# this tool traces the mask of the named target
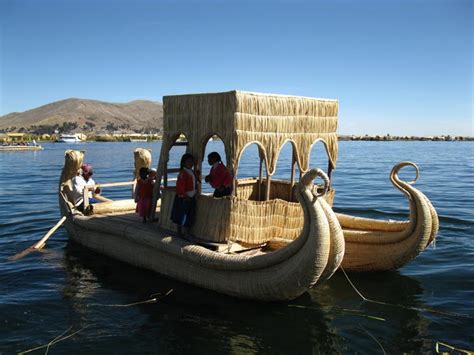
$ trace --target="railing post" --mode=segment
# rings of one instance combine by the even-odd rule
[[[267,180],[266,189],[265,200],[267,200],[267,202],[270,198],[271,179],[271,176],[267,174]]]
[[[289,193],[289,197],[288,201],[291,202],[292,200],[292,194],[294,182],[295,170],[295,164],[296,160],[295,157],[294,148],[293,150],[292,158],[291,169],[290,186]]]
[[[89,186],[85,186],[83,190],[83,201],[84,211],[89,205]]]
[[[332,163],[331,165],[331,161],[328,161],[328,173],[327,173],[329,180],[329,190],[331,187],[331,176],[333,168]]]
[[[260,156],[259,176],[257,188],[258,201],[262,200],[261,191],[262,182],[263,176],[263,160]]]

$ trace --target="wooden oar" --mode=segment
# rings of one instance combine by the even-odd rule
[[[66,221],[67,217],[63,216],[45,235],[45,236],[36,243],[23,251],[14,255],[8,259],[14,261],[24,257],[32,252],[37,251],[43,248],[48,238]]]

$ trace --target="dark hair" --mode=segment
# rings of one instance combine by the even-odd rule
[[[222,160],[220,154],[216,152],[212,152],[208,155],[208,159],[214,159],[218,161],[219,162],[223,161]]]
[[[180,169],[183,169],[184,167],[185,162],[190,159],[191,160],[193,161],[193,165],[194,163],[194,158],[192,154],[187,153],[183,155],[181,159],[180,165]]]
[[[149,169],[145,167],[141,167],[143,168],[140,168],[139,173],[141,179],[144,180],[148,177],[149,171]]]

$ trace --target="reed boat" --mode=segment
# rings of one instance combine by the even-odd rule
[[[344,252],[344,245],[342,233],[336,217],[325,200],[321,198],[325,191],[317,195],[311,189],[313,180],[320,175],[326,182],[324,189],[328,187],[329,181],[326,175],[320,169],[312,169],[305,174],[298,186],[296,195],[303,210],[305,223],[299,237],[290,244],[281,245],[277,237],[267,243],[251,247],[238,244],[214,243],[204,239],[189,241],[178,236],[171,231],[152,224],[144,224],[135,216],[133,200],[109,201],[94,205],[95,215],[86,216],[76,210],[67,197],[72,178],[83,161],[83,153],[78,151],[67,151],[60,187],[60,205],[62,214],[68,216],[65,226],[71,239],[93,250],[133,265],[145,268],[185,282],[226,294],[242,298],[270,301],[275,300],[290,300],[299,296],[315,285],[329,278],[339,266]],[[246,208],[247,201],[234,197],[224,199],[229,203]],[[213,198],[206,196],[207,202],[212,203]],[[276,212],[268,217],[279,217]],[[158,217],[160,212],[158,203]]]
[[[10,151],[8,152],[15,151],[35,151],[44,150],[44,148],[40,145],[3,145],[1,146],[0,147],[0,152],[5,152]]]
[[[153,200],[153,211],[158,222],[143,224],[135,214],[133,200],[105,201],[94,205],[94,215],[85,216],[74,207],[70,198],[71,181],[84,159],[84,152],[67,150],[59,187],[59,202],[62,215],[67,217],[66,228],[71,239],[98,252],[188,283],[240,298],[260,300],[292,300],[327,279],[342,265],[348,271],[386,270],[400,267],[413,258],[435,239],[438,226],[436,212],[427,198],[410,184],[398,178],[398,170],[413,163],[402,163],[394,167],[391,178],[396,188],[406,195],[410,204],[410,219],[404,222],[381,221],[334,213],[332,208],[335,192],[331,184],[331,174],[336,165],[338,146],[337,138],[338,100],[231,91],[222,93],[165,96],[163,100],[164,116],[164,130]],[[195,222],[191,229],[193,241],[176,236],[176,226],[169,220],[175,193],[172,176],[180,170],[170,162],[170,150],[175,146],[184,146],[195,158],[197,172],[202,171],[206,143],[214,136],[219,137],[224,145],[227,166],[234,176],[233,196],[214,198],[202,191],[199,172]],[[251,144],[257,145],[259,157],[258,177],[238,179],[238,169],[242,153]],[[290,181],[272,179],[282,146],[288,142],[293,146]],[[328,160],[327,172],[310,166],[311,149],[314,143],[323,144]],[[141,167],[151,167],[151,152],[138,148],[135,152],[135,178]],[[97,185],[104,187],[134,185],[135,181]],[[88,191],[84,191],[84,204],[88,204]],[[299,176],[294,172],[297,165],[299,169]]]

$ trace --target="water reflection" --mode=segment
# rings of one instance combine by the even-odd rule
[[[218,349],[224,353],[248,352],[253,353],[335,353],[360,351],[377,353],[381,351],[374,338],[378,340],[386,351],[398,353],[429,351],[433,349],[432,341],[428,339],[429,319],[415,310],[363,302],[350,286],[342,273],[338,272],[328,282],[290,303],[260,303],[243,301],[175,281],[148,271],[136,268],[92,252],[69,241],[65,255],[66,282],[63,293],[78,316],[94,330],[97,344],[92,342],[94,348],[105,346],[104,336],[113,334],[140,351],[147,349],[151,341],[157,350],[210,352]],[[402,275],[398,272],[349,275],[351,279],[365,296],[375,300],[417,308],[425,307],[421,300],[423,289],[418,280]],[[159,292],[164,293],[171,289],[175,290],[172,294],[155,304],[146,304],[125,308],[100,306],[97,304],[126,304],[149,299],[150,295]],[[134,338],[138,334],[143,341],[141,349]],[[372,316],[382,318],[386,321],[375,320]],[[110,319],[115,320],[111,326]]]
[[[186,351],[213,352],[217,349],[222,353],[261,352],[301,353],[340,352],[341,338],[328,326],[331,319],[319,305],[312,302],[309,293],[291,303],[295,305],[312,304],[311,312],[305,312],[282,303],[260,303],[243,301],[178,282],[156,274],[124,264],[92,252],[70,241],[66,249],[64,262],[66,273],[64,296],[81,318],[98,330],[97,323],[107,323],[110,333],[133,344],[133,334],[140,329],[140,339],[152,339],[157,350]],[[148,299],[150,294],[164,292],[173,289],[173,293],[156,304],[139,305],[128,308],[101,307],[90,305],[99,303],[124,304]],[[151,344],[144,341],[142,351]],[[114,319],[113,326],[105,320]],[[125,313],[128,323],[121,320]],[[96,340],[103,342],[103,337],[97,338],[95,333]],[[102,343],[96,346],[104,347]]]
[[[376,338],[386,351],[396,353],[416,353],[433,350],[433,342],[428,339],[428,327],[430,323],[429,319],[418,311],[406,307],[420,308],[427,307],[422,302],[423,288],[418,280],[402,275],[397,271],[378,273],[350,274],[349,277],[363,295],[370,299],[396,305],[403,305],[403,307],[376,304],[362,301],[361,297],[353,290],[342,272],[338,271],[324,286],[310,291],[314,302],[324,307],[331,313],[347,313],[343,316],[335,316],[331,324],[346,341],[347,351],[380,352],[380,347],[372,337]],[[385,322],[369,318],[373,316],[385,319]],[[358,315],[346,314],[358,312]]]

